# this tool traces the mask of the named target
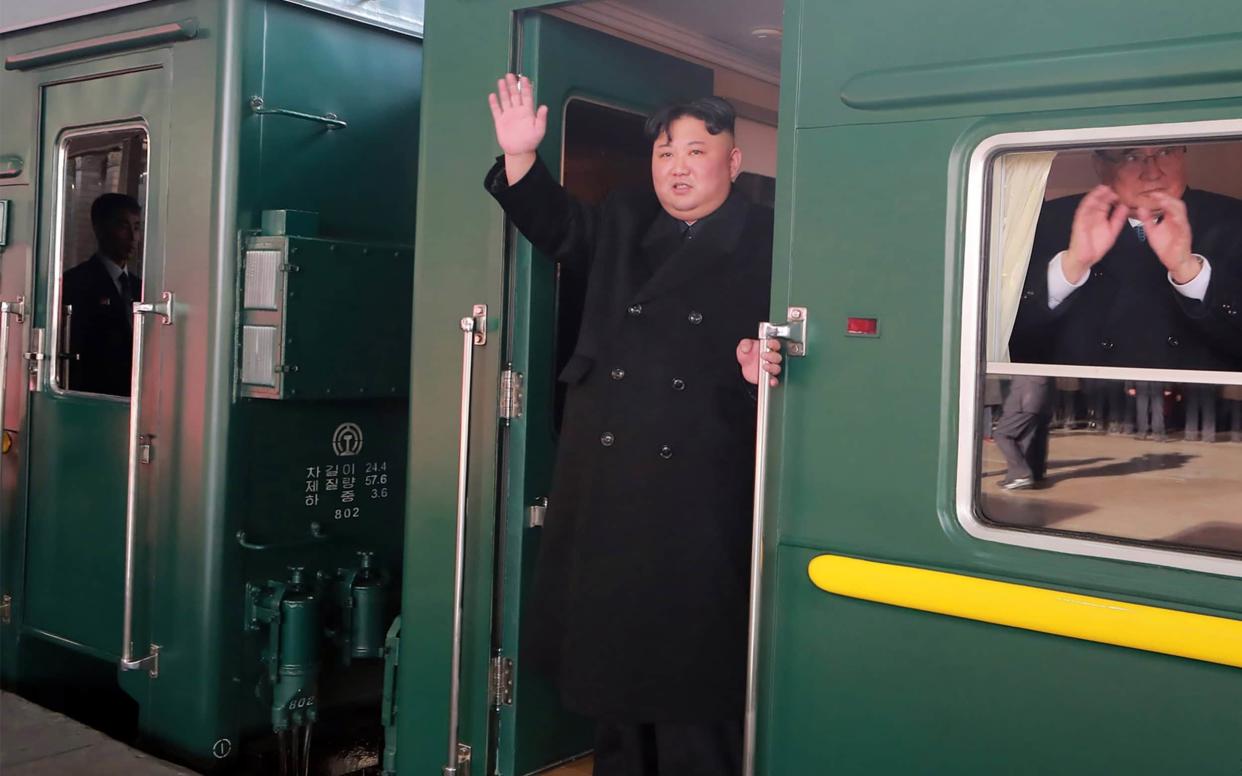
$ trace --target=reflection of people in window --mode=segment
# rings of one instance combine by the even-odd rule
[[[96,198],[91,208],[91,220],[97,243],[97,250],[88,260],[64,273],[62,284],[62,304],[71,307],[69,390],[125,396],[130,394],[132,327],[132,303],[141,295],[141,281],[131,269],[142,226],[142,210],[137,200],[127,194],[109,193]]]
[[[1237,370],[1242,368],[1242,202],[1226,196],[1187,188],[1184,146],[1146,147],[1095,152],[1094,163],[1102,184],[1086,194],[1046,202],[1037,225],[1028,273],[1009,346],[1015,361],[1114,366]]]

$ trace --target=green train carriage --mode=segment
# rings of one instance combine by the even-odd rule
[[[376,756],[387,630],[398,609],[404,499],[415,196],[422,47],[421,4],[381,3],[157,0],[6,5],[1,25],[0,195],[7,227],[0,251],[0,280],[7,329],[4,426],[15,442],[4,456],[2,517],[4,618],[0,631],[4,686],[172,758],[206,768],[274,773],[278,760],[306,768],[312,739],[318,761],[364,740]],[[60,278],[95,252],[90,206],[104,193],[132,195],[141,203],[141,235],[128,269],[143,282],[132,338],[132,394],[81,389],[90,364],[80,331],[94,320],[64,301]],[[120,305],[104,293],[78,305]]]
[[[665,98],[716,90],[740,106],[751,192],[776,200],[772,333],[789,339],[787,381],[762,398],[765,415],[747,759],[752,773],[1236,773],[1242,549],[1235,515],[1237,451],[1228,445],[1161,444],[1070,428],[1053,433],[1052,488],[1018,495],[999,490],[998,455],[984,439],[987,386],[1027,373],[1058,380],[1067,407],[1136,382],[1166,384],[1170,425],[1180,424],[1195,386],[1238,387],[1237,373],[1012,362],[1004,347],[1041,202],[1091,187],[1093,153],[1136,146],[1184,147],[1195,186],[1240,197],[1240,19],[1227,2],[1200,3],[1191,13],[1132,3],[965,4],[933,16],[910,4],[621,2],[558,4],[432,0],[421,121],[418,38],[322,15],[329,2],[153,2],[1,37],[6,61],[69,47],[79,58],[5,70],[2,200],[12,203],[0,281],[13,332],[6,393],[24,396],[22,367],[61,355],[46,345],[57,234],[38,231],[61,210],[46,157],[80,124],[29,130],[56,87],[131,73],[134,52],[175,57],[177,110],[173,130],[203,138],[214,159],[147,184],[173,186],[197,207],[147,211],[151,246],[173,234],[200,252],[163,250],[170,280],[210,268],[206,306],[146,272],[176,294],[172,328],[148,324],[162,425],[132,445],[145,491],[133,512],[175,573],[156,574],[139,552],[135,632],[160,645],[160,677],[124,670],[118,683],[139,700],[136,726],[148,745],[190,761],[239,768],[285,724],[261,690],[319,665],[323,705],[356,709],[342,683],[378,694],[378,659],[343,662],[339,624],[354,598],[399,586],[405,635],[386,655],[386,773],[537,773],[577,758],[591,747],[590,723],[567,716],[544,681],[523,668],[519,639],[526,583],[536,555],[559,419],[555,367],[571,349],[573,280],[531,253],[478,185],[493,143],[482,97],[499,72],[522,70],[554,110],[543,157],[584,198],[646,173],[640,115]],[[358,259],[408,245],[416,210],[413,321],[405,522],[385,507],[344,528],[287,506],[327,481],[300,452],[405,444],[405,395],[344,400],[340,360],[309,381],[272,357],[266,384],[245,381],[273,311],[245,302],[262,261],[293,278],[294,246],[311,274],[348,249]],[[39,505],[40,406],[58,372],[43,366],[41,391],[9,403],[5,427],[18,432],[4,463],[5,684],[35,695],[113,680],[118,645],[123,610],[75,642],[44,623],[77,623],[74,596],[56,571],[105,557],[119,580],[123,542],[39,541],[37,526],[107,513]],[[373,303],[349,309],[339,289],[319,289],[317,312],[346,306],[342,349],[380,363],[409,342],[374,327],[408,325],[408,312]],[[274,612],[303,628],[301,661],[263,662]],[[99,114],[82,123],[130,130],[137,111]],[[309,29],[319,50],[343,54],[323,71],[308,68]],[[170,33],[117,52],[108,33]],[[151,169],[178,161],[149,128]],[[354,549],[377,549],[381,575],[362,570]],[[333,612],[328,623],[298,617],[309,600]],[[160,333],[188,330],[201,332],[179,351]],[[372,646],[393,605],[363,627]],[[160,111],[160,87],[134,90]],[[75,674],[47,675],[79,652]],[[396,530],[404,530],[404,559],[394,554]],[[291,587],[287,565],[306,567]],[[6,108],[17,93],[24,118]]]
[[[1000,461],[980,419],[986,384],[1025,374],[1055,379],[1077,407],[1088,403],[1084,392],[1160,382],[1171,427],[1182,425],[1191,392],[1238,385],[1238,372],[1012,362],[1005,349],[1035,220],[1044,201],[1094,186],[1092,156],[1136,146],[1184,147],[1191,184],[1237,197],[1242,82],[1233,66],[1242,50],[1242,18],[1228,1],[1175,10],[1152,3],[958,3],[938,9],[902,2],[657,3],[544,4],[434,0],[429,4],[416,272],[410,483],[402,620],[420,635],[401,643],[395,772],[530,774],[576,759],[591,747],[590,725],[561,711],[547,682],[523,669],[520,624],[556,438],[555,366],[566,327],[555,273],[515,235],[477,180],[494,146],[482,99],[499,73],[529,74],[551,120],[541,155],[570,188],[589,198],[598,181],[574,180],[573,149],[592,125],[581,103],[612,108],[610,127],[666,96],[721,82],[750,30],[781,26],[772,329],[799,351],[770,397],[759,506],[747,774],[1234,773],[1242,724],[1242,606],[1236,444],[1195,445],[1187,435],[1166,444],[1077,428],[1053,432],[1050,488],[1014,494],[998,488]],[[460,460],[442,442],[464,433]],[[618,143],[599,130],[596,155]],[[523,386],[520,414],[511,410],[514,386]]]

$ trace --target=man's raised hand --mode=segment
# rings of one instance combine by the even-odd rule
[[[1159,220],[1149,208],[1138,208],[1138,217],[1143,223],[1148,243],[1175,282],[1179,284],[1184,284],[1194,279],[1201,269],[1201,262],[1191,254],[1192,232],[1185,204],[1182,200],[1162,192],[1152,193],[1161,213]]]
[[[546,132],[547,120],[547,106],[540,106],[536,109],[532,85],[529,79],[509,73],[497,81],[497,92],[487,95],[494,123],[497,141],[505,155],[506,177],[511,185],[520,180],[535,162],[535,153]]]
[[[1062,270],[1069,283],[1076,284],[1112,247],[1126,222],[1128,211],[1120,202],[1118,195],[1108,185],[1099,185],[1086,194],[1080,202],[1074,215],[1069,248],[1062,260]]]

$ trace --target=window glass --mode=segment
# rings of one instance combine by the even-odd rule
[[[1242,371],[1242,266],[1242,143],[1154,143],[1150,145],[1084,148],[1002,154],[993,165],[992,227],[988,255],[987,361],[993,362],[1048,363],[1102,367]]]
[[[71,134],[62,141],[58,249],[54,275],[60,278],[54,336],[59,346],[54,381],[58,389],[117,396],[129,396],[132,340],[132,303],[142,299],[145,209],[148,150],[147,132],[140,126]]]
[[[974,484],[979,515],[989,524],[1014,529],[1242,557],[1242,421],[1242,142],[1157,140],[1004,152],[991,160],[981,299],[984,311],[978,360],[986,363],[978,376]]]
[[[979,500],[987,520],[1007,527],[1138,541],[1169,547],[1242,555],[1242,512],[1236,507],[1242,490],[1242,386],[1068,377],[989,375],[986,380],[980,423],[984,438],[980,452]]]

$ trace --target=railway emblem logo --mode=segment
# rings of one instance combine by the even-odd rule
[[[346,422],[339,425],[333,433],[332,442],[333,450],[338,457],[350,457],[359,454],[363,446],[363,434],[361,429],[356,423]]]

